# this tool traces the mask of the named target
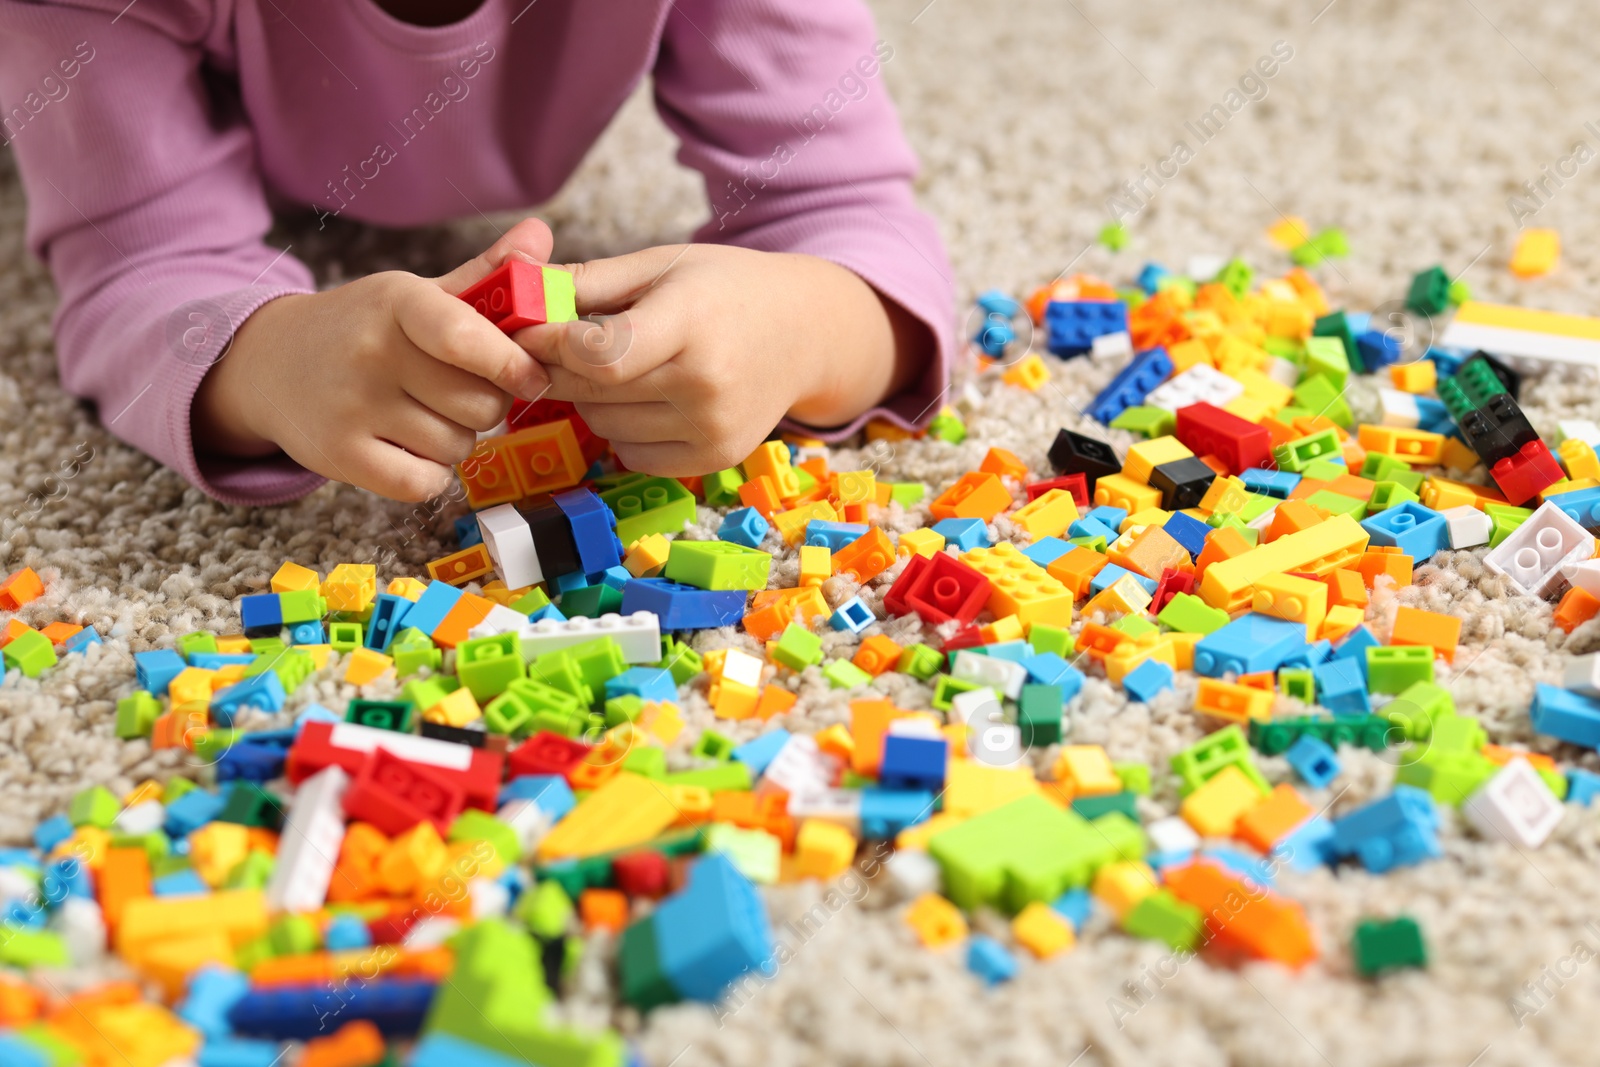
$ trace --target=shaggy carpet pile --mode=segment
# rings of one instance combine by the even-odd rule
[[[1600,69],[1579,42],[1593,11],[1575,2],[1319,0],[1215,5],[878,0],[880,35],[894,47],[878,90],[894,93],[924,166],[918,192],[945,229],[962,299],[993,285],[1019,294],[1069,268],[1125,283],[1148,258],[1183,269],[1190,256],[1241,254],[1269,274],[1289,265],[1262,234],[1283,213],[1347,230],[1352,255],[1316,269],[1335,302],[1364,311],[1401,296],[1411,273],[1438,261],[1486,298],[1584,313],[1600,286],[1600,261],[1582,240],[1600,208],[1600,180],[1589,169]],[[793,958],[721,1010],[684,1004],[641,1018],[614,1005],[613,945],[598,937],[560,1011],[577,1021],[620,1025],[654,1065],[1241,1064],[1257,1067],[1594,1063],[1590,1009],[1600,994],[1595,879],[1600,813],[1570,806],[1553,839],[1535,853],[1479,838],[1447,814],[1443,860],[1380,877],[1349,868],[1279,876],[1282,892],[1304,903],[1323,945],[1323,959],[1295,975],[1261,964],[1228,971],[1122,935],[1097,918],[1073,951],[1045,963],[1025,961],[1015,983],[986,992],[954,953],[922,950],[900,917],[904,902],[883,876],[768,891],[774,921]],[[13,844],[90,782],[123,791],[145,777],[196,772],[182,757],[112,737],[113,702],[132,687],[132,656],[194,628],[237,631],[237,597],[260,590],[285,558],[325,571],[340,561],[377,561],[384,581],[447,552],[460,503],[416,509],[332,485],[291,506],[257,511],[219,506],[112,437],[58,385],[50,339],[53,287],[22,246],[25,205],[9,156],[0,156],[0,569],[35,566],[49,590],[22,618],[93,623],[107,642],[30,682],[11,674],[0,689],[0,840]],[[1382,636],[1400,603],[1462,617],[1463,649],[1440,679],[1496,743],[1522,744],[1600,770],[1600,760],[1531,735],[1526,711],[1535,681],[1557,681],[1569,656],[1600,648],[1600,625],[1553,629],[1550,605],[1513,594],[1481,565],[1481,552],[1446,553],[1418,569],[1414,586],[1374,596],[1368,623]],[[683,238],[706,214],[697,179],[671,162],[672,145],[640,93],[545,216],[556,229],[558,258],[581,259]],[[884,478],[946,485],[1001,445],[1046,474],[1045,450],[1058,427],[1093,428],[1078,412],[1114,369],[1078,359],[1035,394],[984,377],[951,393],[971,435],[960,447],[927,440],[835,456],[836,469],[873,463]],[[315,263],[327,284],[381,268],[439,271],[482,248],[509,219],[472,219],[433,231],[397,234],[288,221],[277,239]],[[1070,708],[1070,739],[1158,767],[1199,736],[1190,677],[1146,707],[1098,678]],[[1415,915],[1432,949],[1431,967],[1371,982],[1354,977],[1347,939],[1362,916]],[[1594,371],[1568,369],[1531,378],[1523,407],[1548,438],[1558,417],[1600,418]],[[1561,228],[1569,240],[1562,269],[1537,283],[1515,282],[1505,264],[1521,223]],[[1394,757],[1344,750],[1345,774],[1315,800],[1337,815],[1389,789]],[[786,727],[812,731],[846,719],[848,700],[808,670]],[[354,694],[329,667],[293,698],[338,706]],[[683,701],[690,729],[671,754],[682,767],[695,732],[712,723],[702,684]],[[1116,255],[1092,244],[1100,225],[1120,212],[1133,237]],[[898,676],[874,684],[906,707],[927,699],[926,689]],[[1147,819],[1174,811],[1177,797],[1164,781],[1141,805]],[[1350,388],[1358,416],[1375,417],[1372,382]],[[753,643],[725,630],[699,636],[700,647]],[[896,639],[917,639],[915,618],[879,624]],[[889,525],[911,530],[927,516],[895,509]],[[792,585],[793,555],[778,560],[773,581]],[[1007,938],[999,916],[979,916],[977,927]],[[854,591],[835,578],[826,591],[835,604]],[[1281,759],[1260,760],[1273,779],[1288,775]],[[63,989],[98,976],[60,973]],[[718,725],[742,739],[757,725]]]

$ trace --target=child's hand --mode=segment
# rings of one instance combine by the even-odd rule
[[[526,352],[455,295],[485,277],[513,253],[544,262],[552,249],[550,230],[532,218],[519,224],[481,256],[437,280],[396,271],[372,275],[323,293],[280,297],[257,309],[236,332],[231,348],[207,373],[194,400],[192,422],[197,449],[237,456],[267,456],[280,449],[309,470],[398,499],[418,502],[444,490],[453,476],[451,466],[467,458],[475,444],[475,431],[491,430],[505,417],[513,396],[533,400],[548,387],[547,374]]]
[[[573,266],[579,314],[611,315],[600,324],[585,321],[529,327],[513,336],[549,370],[552,398],[572,400],[591,429],[614,444],[619,459],[631,469],[659,475],[689,476],[730,467],[744,460],[786,415],[821,428],[844,423],[904,387],[933,354],[934,340],[926,327],[847,269],[817,257],[701,244],[663,247]]]

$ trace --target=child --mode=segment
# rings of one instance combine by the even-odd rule
[[[298,498],[330,477],[409,501],[441,492],[480,432],[497,426],[515,397],[568,399],[629,468],[672,476],[704,473],[737,464],[786,417],[836,439],[878,414],[907,427],[926,422],[941,406],[951,342],[950,272],[933,223],[912,204],[913,160],[881,81],[893,53],[858,0],[137,0],[0,1],[0,137],[15,150],[30,206],[28,243],[53,271],[61,296],[55,336],[64,386],[96,403],[107,426],[227,504],[273,504]],[[574,265],[578,312],[612,319],[529,327],[508,338],[455,296],[513,255],[547,262],[553,238],[542,221],[522,221],[480,256],[438,279],[382,272],[321,293],[291,250],[264,245],[272,202],[387,226],[415,226],[537,203],[553,196],[636,84],[648,72],[661,116],[681,142],[678,159],[704,174],[713,213],[693,243]]]

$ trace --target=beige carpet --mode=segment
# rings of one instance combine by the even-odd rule
[[[892,0],[878,4],[882,34],[895,48],[886,75],[925,164],[920,193],[944,226],[963,295],[994,285],[1019,293],[1069,265],[1126,281],[1148,257],[1181,269],[1191,255],[1242,252],[1264,271],[1286,266],[1261,235],[1280,210],[1347,230],[1353,255],[1318,272],[1335,297],[1362,309],[1401,295],[1412,271],[1441,261],[1485,296],[1588,312],[1600,262],[1587,244],[1600,208],[1600,168],[1582,165],[1533,220],[1561,228],[1569,243],[1561,271],[1537,283],[1515,283],[1504,269],[1515,224],[1506,200],[1587,139],[1600,95],[1586,4],[1471,0],[1400,4],[1351,0],[1213,5]],[[1600,950],[1596,884],[1600,814],[1571,808],[1553,841],[1532,855],[1480,840],[1447,818],[1444,860],[1382,878],[1347,869],[1281,878],[1283,891],[1305,902],[1325,949],[1322,961],[1295,976],[1263,965],[1232,973],[1195,960],[1172,972],[1159,948],[1095,925],[1076,950],[987,993],[965,973],[959,952],[932,954],[914,945],[887,881],[859,884],[804,945],[780,924],[816,903],[816,889],[785,889],[768,897],[794,959],[726,1019],[695,1005],[659,1011],[646,1022],[610,1007],[609,946],[596,942],[566,1009],[576,1018],[622,1025],[653,1065],[1244,1064],[1258,1067],[1592,1063],[1600,964],[1575,962]],[[389,560],[383,574],[412,573],[445,549],[453,510],[433,516],[333,486],[294,506],[268,511],[221,508],[107,436],[57,385],[48,335],[53,290],[21,248],[24,205],[7,157],[0,158],[0,571],[32,564],[48,579],[49,595],[23,613],[33,623],[64,616],[97,626],[108,644],[32,682],[10,677],[0,692],[0,837],[14,842],[87,782],[124,788],[179,761],[111,738],[112,702],[130,687],[131,655],[196,627],[235,628],[234,597],[258,590],[283,558],[326,569],[340,560]],[[1555,680],[1567,655],[1600,646],[1594,623],[1567,637],[1549,627],[1549,606],[1513,597],[1467,553],[1423,569],[1399,600],[1463,615],[1465,649],[1444,681],[1497,742],[1530,742],[1525,710],[1534,680]],[[587,257],[680,238],[705,214],[695,180],[671,164],[671,144],[639,96],[546,215],[565,258]],[[973,435],[962,448],[915,442],[884,458],[885,477],[944,483],[975,464],[991,443],[1013,448],[1041,473],[1046,445],[1107,376],[1079,361],[1037,396],[985,381],[960,403]],[[332,281],[381,267],[441,268],[488,242],[492,225],[471,219],[444,233],[284,232]],[[1193,683],[1144,709],[1097,680],[1073,709],[1072,740],[1105,743],[1115,759],[1164,760],[1199,734],[1187,710]],[[1352,979],[1347,940],[1358,917],[1404,911],[1421,920],[1433,953],[1432,969],[1371,983]],[[1182,139],[1187,162],[1145,182],[1130,249],[1117,257],[1088,247],[1122,184],[1159,171]],[[1574,374],[1531,383],[1524,406],[1546,434],[1560,415],[1600,416],[1594,381]],[[1189,130],[1280,40],[1293,54],[1207,144]],[[1387,788],[1393,770],[1377,756],[1347,752],[1335,814]],[[790,727],[815,728],[843,719],[846,701],[809,676]],[[1149,1002],[1119,1026],[1107,1000],[1131,1007],[1126,982],[1143,982]],[[294,698],[341,702],[351,691],[320,679]],[[1176,798],[1163,786],[1145,807],[1148,817],[1169,812]],[[94,455],[70,481],[46,480],[89,449]],[[1395,599],[1374,602],[1372,624],[1384,634]],[[698,695],[686,707],[696,725],[710,721]],[[1517,1025],[1508,998],[1537,1011]]]

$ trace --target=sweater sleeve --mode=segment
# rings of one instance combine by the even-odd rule
[[[273,504],[295,499],[323,481],[283,455],[250,461],[196,455],[189,426],[192,399],[209,366],[225,355],[235,328],[259,306],[281,295],[313,291],[311,273],[298,260],[262,243],[271,221],[250,132],[204,58],[214,16],[210,0],[126,5],[124,0],[86,0],[48,4],[0,0],[0,136],[12,146],[28,201],[27,243],[54,275],[61,302],[54,318],[57,358],[64,387],[93,402],[109,431],[178,471],[203,491],[227,504]]]
[[[679,0],[667,16],[654,76],[658,110],[681,142],[678,160],[704,175],[713,216],[695,235],[696,240],[815,255],[846,267],[930,327],[937,354],[909,389],[844,426],[824,431],[829,440],[847,436],[872,417],[882,416],[907,429],[926,425],[944,402],[954,347],[952,274],[934,221],[915,205],[911,184],[917,166],[883,82],[883,67],[894,58],[892,45],[876,37],[871,17],[859,0],[765,0],[736,4],[723,0]]]

